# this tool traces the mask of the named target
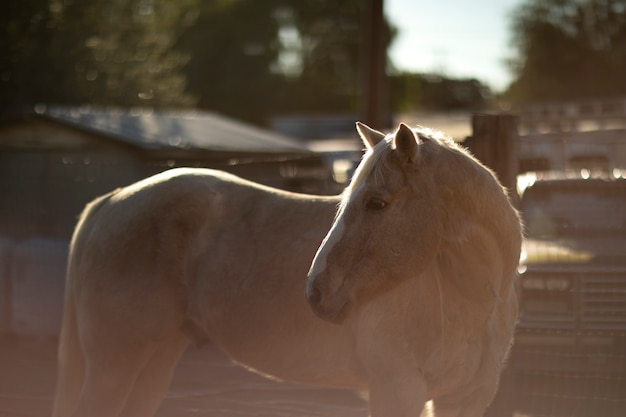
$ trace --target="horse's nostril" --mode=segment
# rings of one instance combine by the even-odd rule
[[[309,291],[307,295],[308,300],[310,304],[315,305],[319,305],[320,301],[321,301],[322,295],[321,291],[317,288],[316,287],[312,287]]]

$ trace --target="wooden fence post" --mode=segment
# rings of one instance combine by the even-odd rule
[[[388,31],[384,17],[384,0],[369,0],[362,2],[363,12],[363,24],[361,44],[361,52],[363,63],[362,85],[363,103],[361,121],[377,129],[383,129],[388,125],[386,110],[387,92],[385,68]]]
[[[518,205],[517,184],[517,176],[519,172],[519,148],[518,127],[519,119],[517,115],[505,113],[506,114],[472,114],[472,136],[466,139],[463,144],[484,164],[493,170],[497,175],[501,183],[509,190],[509,194],[513,203]]]

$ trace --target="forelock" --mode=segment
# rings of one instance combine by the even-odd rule
[[[353,193],[364,185],[367,178],[373,175],[376,180],[384,175],[384,171],[391,169],[390,164],[391,146],[393,138],[393,134],[389,134],[381,141],[372,148],[368,149],[363,155],[359,164],[353,175],[352,179],[344,191],[337,213],[338,214],[342,212]]]

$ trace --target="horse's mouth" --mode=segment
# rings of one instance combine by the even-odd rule
[[[352,301],[349,297],[343,296],[345,280],[342,281],[338,288],[331,291],[328,290],[327,285],[319,285],[319,281],[327,283],[328,279],[320,279],[317,275],[318,281],[313,277],[309,276],[305,292],[305,296],[312,311],[321,319],[337,324],[341,324],[347,317],[351,309]]]
[[[315,314],[319,317],[324,320],[335,324],[339,324],[343,323],[348,316],[352,306],[352,304],[348,299],[337,309],[326,309],[319,305],[311,305],[311,308]]]

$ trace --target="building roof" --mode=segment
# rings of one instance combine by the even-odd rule
[[[118,110],[112,109],[96,109],[89,107],[53,107],[38,105],[34,111],[42,117],[100,135],[147,150],[168,149],[221,151],[226,152],[295,153],[312,153],[305,145],[291,138],[213,113],[197,111],[161,112],[143,109]]]

